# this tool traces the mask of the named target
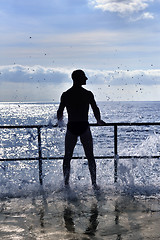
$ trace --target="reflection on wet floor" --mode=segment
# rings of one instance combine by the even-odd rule
[[[81,240],[96,239],[94,240],[113,239],[117,240],[126,239],[133,239],[137,240],[144,239],[160,239],[160,233],[159,229],[160,223],[160,199],[157,197],[151,197],[147,198],[142,196],[136,197],[115,195],[115,196],[102,192],[95,193],[90,189],[82,191],[69,189],[61,189],[61,190],[48,194],[43,193],[36,196],[30,196],[27,198],[12,198],[1,199],[0,206],[0,239],[23,239],[27,240],[31,239],[52,239],[61,240],[66,239],[73,240]]]

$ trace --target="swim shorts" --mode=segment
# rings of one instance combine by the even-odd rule
[[[73,134],[79,136],[83,134],[87,129],[89,127],[89,123],[85,121],[82,121],[78,122],[68,122],[67,126],[67,130],[68,130]]]

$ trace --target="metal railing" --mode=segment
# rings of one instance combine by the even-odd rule
[[[108,123],[101,125],[102,126],[92,123],[89,125],[92,127],[111,126],[115,127],[114,128],[114,152],[113,156],[95,156],[95,159],[114,159],[114,182],[117,182],[118,172],[118,159],[122,159],[139,158],[160,158],[160,155],[148,156],[124,156],[120,156],[118,153],[118,127],[123,126],[129,126],[127,127],[134,126],[160,126],[160,122],[147,122],[143,123]],[[63,157],[56,157],[52,156],[48,157],[43,157],[42,154],[41,134],[41,129],[44,128],[54,128],[58,126],[56,125],[51,125],[53,126],[45,125],[22,125],[20,126],[0,126],[0,129],[17,129],[28,128],[37,129],[38,143],[38,156],[36,157],[30,158],[24,157],[26,158],[14,158],[8,159],[10,158],[5,159],[5,158],[0,159],[0,161],[19,161],[28,160],[26,161],[34,160],[38,160],[39,166],[39,181],[42,186],[43,182],[42,163],[43,160],[56,160],[63,159]],[[79,157],[74,157],[73,155],[72,159],[79,159]]]

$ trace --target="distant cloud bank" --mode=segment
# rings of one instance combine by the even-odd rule
[[[31,66],[13,65],[7,66],[0,66],[0,83],[4,82],[21,83],[40,83],[47,84],[51,83],[56,85],[64,83],[70,83],[71,79],[70,75],[74,69],[58,68],[47,67],[39,66],[35,66],[29,67]],[[151,64],[151,69],[145,70],[137,70],[121,69],[119,66],[115,71],[104,70],[100,70],[84,69],[89,79],[89,83],[95,84],[101,84],[124,85],[129,85],[138,84],[149,85],[160,84],[160,69],[152,69],[153,66]]]
[[[30,82],[28,83],[37,82],[51,82],[55,84],[56,84],[67,81],[69,77],[70,71],[65,69],[57,68],[52,68],[48,67],[48,68],[41,66],[32,66],[34,67],[19,65],[11,65],[7,66],[0,66],[0,81],[19,82]]]
[[[0,102],[36,102],[38,101],[43,102],[47,101],[52,102],[59,101],[61,96],[62,92],[72,86],[71,74],[74,69],[50,68],[52,67],[34,66],[11,65],[7,66],[0,66]],[[84,69],[85,72],[88,78],[88,80],[86,88],[94,92],[95,96],[98,101],[131,100],[159,100],[160,82],[160,69],[140,70],[136,70],[122,69],[121,70],[119,66],[115,71],[102,70]]]

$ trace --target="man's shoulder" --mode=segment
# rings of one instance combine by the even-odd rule
[[[69,89],[63,92],[62,95],[63,96],[67,95],[68,94],[72,91],[72,88],[69,88]]]
[[[84,88],[82,88],[85,93],[89,95],[93,95],[93,93],[91,91]]]
[[[94,98],[94,94],[89,90],[87,90],[85,89],[87,95],[91,102]]]

